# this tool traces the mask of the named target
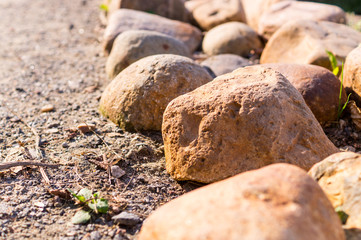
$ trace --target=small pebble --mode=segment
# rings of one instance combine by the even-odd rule
[[[125,175],[126,172],[117,165],[115,165],[111,167],[111,173],[114,178],[120,178]]]
[[[54,106],[50,104],[43,106],[40,111],[43,112],[49,112],[54,110]]]
[[[99,240],[103,237],[101,235],[98,231],[94,231],[90,233],[90,239],[93,240]]]
[[[136,215],[132,213],[126,212],[125,211],[121,213],[112,217],[112,220],[116,223],[123,225],[129,226],[133,226],[140,222],[141,221],[139,217]]]
[[[77,127],[78,130],[84,134],[95,130],[95,125],[93,124],[89,124],[81,123],[83,124],[79,124]]]

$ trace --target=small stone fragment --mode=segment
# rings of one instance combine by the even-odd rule
[[[117,165],[115,165],[111,167],[111,173],[114,178],[120,178],[125,175],[126,172]]]
[[[127,212],[123,211],[123,212],[119,214],[112,217],[112,220],[116,223],[123,225],[129,226],[133,226],[140,222],[141,221],[139,217],[137,215]]]
[[[50,112],[54,110],[54,106],[50,104],[43,106],[40,111],[43,112]]]
[[[91,231],[90,238],[92,240],[99,240],[103,237],[102,236],[99,232],[100,231],[93,231],[92,233]]]
[[[78,125],[77,128],[78,130],[84,134],[95,130],[95,126],[94,124],[90,124],[82,123]]]

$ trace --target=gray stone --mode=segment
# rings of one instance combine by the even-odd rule
[[[129,226],[133,226],[140,222],[141,221],[139,217],[140,216],[135,215],[135,214],[123,211],[119,214],[112,217],[112,220],[116,223],[123,225]]]

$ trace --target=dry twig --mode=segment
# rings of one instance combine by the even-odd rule
[[[14,162],[0,163],[0,170],[8,169],[13,167],[20,166],[36,166],[52,168],[57,168],[60,166],[57,164],[49,164],[40,162],[28,161],[21,161],[19,162]]]

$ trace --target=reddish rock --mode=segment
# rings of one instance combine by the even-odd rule
[[[264,64],[263,66],[271,68],[279,72],[287,78],[292,84],[302,95],[306,103],[319,122],[323,125],[329,122],[336,121],[337,119],[339,103],[340,86],[341,84],[339,79],[331,72],[327,69],[319,66],[303,64],[295,64],[277,63],[275,64]],[[347,98],[345,90],[342,88],[342,97],[341,106],[345,103]]]
[[[322,21],[318,22],[309,20],[297,20],[286,23],[274,33],[266,45],[260,60],[261,63],[291,63],[312,64],[322,66],[332,70],[332,69],[326,50],[332,52],[336,57],[341,68],[341,63],[345,61],[346,56],[361,42],[361,33],[345,25],[331,22]]]
[[[199,45],[202,38],[202,34],[200,30],[193,26],[189,24],[180,21],[172,20],[159,16],[139,11],[132,10],[128,9],[118,9],[110,16],[107,28],[105,29],[104,36],[104,42],[103,46],[106,53],[110,52],[114,41],[117,36],[121,33],[128,30],[147,30],[159,32],[168,35],[182,41],[189,49],[192,53]]]
[[[179,240],[194,240],[205,239],[209,240],[234,239],[281,240],[304,240],[308,239],[327,240],[344,240],[345,238],[340,221],[331,204],[317,183],[310,178],[305,172],[297,167],[286,164],[276,164],[254,171],[250,171],[211,185],[206,186],[188,193],[162,206],[151,214],[144,223],[139,236],[139,240],[162,240],[166,239]]]
[[[333,5],[310,2],[288,1],[284,1],[276,4],[271,5],[270,9],[265,12],[260,19],[258,29],[258,33],[267,39],[268,39],[284,24],[291,20],[302,20],[325,21],[329,21],[337,23],[346,23],[346,15],[344,11],[340,8]]]
[[[233,21],[245,22],[246,21],[241,0],[231,0],[227,1],[221,0],[192,0],[185,3],[187,7],[192,14],[193,18],[200,27],[205,30],[209,30],[214,27],[221,24],[228,22]]]
[[[300,94],[283,75],[271,69],[260,66],[252,66],[242,68],[221,76],[191,92],[178,97],[169,103],[164,113],[162,131],[164,143],[166,162],[166,169],[175,180],[189,180],[208,183],[220,180],[242,172],[258,168],[272,163],[283,162],[294,164],[308,170],[313,164],[338,151],[324,133],[316,119]]]
[[[189,13],[185,7],[183,0],[126,0],[111,0],[109,6],[109,15],[110,15],[117,10],[121,8],[136,10],[150,13],[159,15],[167,18],[181,21],[188,22],[189,18]]]

